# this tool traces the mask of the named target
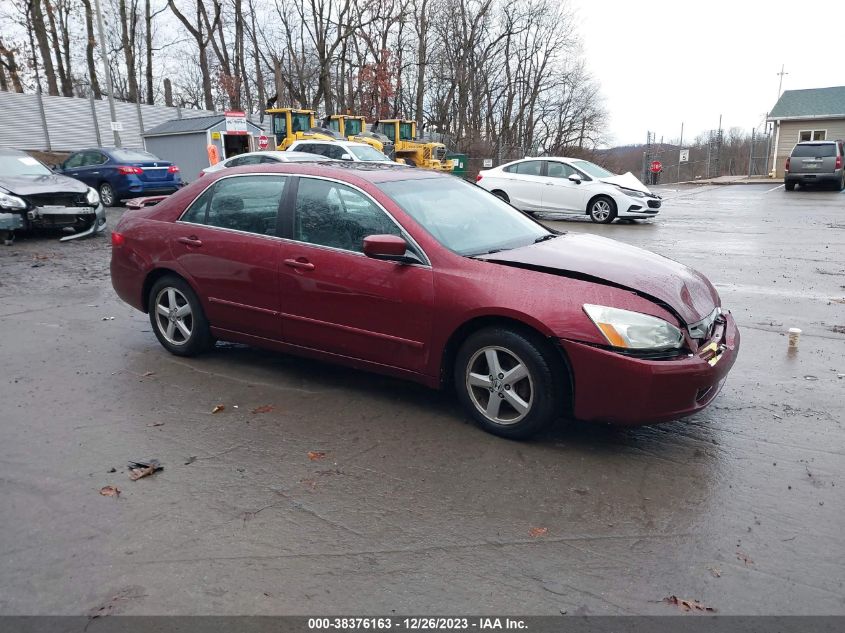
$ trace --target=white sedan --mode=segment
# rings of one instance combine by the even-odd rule
[[[275,164],[287,162],[297,162],[330,161],[332,159],[325,156],[301,152],[270,150],[265,150],[240,154],[221,161],[212,166],[203,169],[199,176],[206,174],[213,173],[228,168],[248,165],[265,164]]]
[[[653,218],[661,208],[661,198],[652,192],[629,172],[623,175],[616,175],[597,165],[586,160],[557,157],[542,157],[517,160],[495,168],[481,171],[476,178],[477,184],[518,208],[532,215],[541,212],[589,215],[593,222],[608,224],[617,218],[636,219]]]

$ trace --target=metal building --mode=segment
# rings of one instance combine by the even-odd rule
[[[143,135],[146,150],[164,160],[170,161],[180,166],[182,179],[187,182],[195,180],[202,169],[209,166],[208,145],[214,145],[217,149],[220,160],[258,149],[258,137],[264,133],[263,129],[246,118],[234,124],[232,118],[222,114],[216,115],[169,120],[153,128]]]

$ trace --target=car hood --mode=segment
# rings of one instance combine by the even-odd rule
[[[46,193],[86,193],[88,189],[87,185],[80,181],[60,174],[48,174],[46,175],[0,176],[0,186],[13,194],[25,196]]]
[[[622,175],[615,175],[599,179],[603,182],[620,186],[626,188],[635,190],[650,194],[652,193],[645,185],[630,172],[628,172]]]
[[[697,322],[710,314],[719,303],[718,294],[708,279],[698,272],[684,265],[654,253],[610,239],[588,234],[566,233],[554,239],[528,246],[481,256],[486,261],[501,263],[604,283],[628,289],[667,306],[688,325]]]

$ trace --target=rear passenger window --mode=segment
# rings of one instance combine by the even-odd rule
[[[235,230],[262,235],[276,235],[278,210],[286,178],[282,176],[237,176],[220,180],[197,199],[182,216],[181,221]]]
[[[514,171],[518,174],[539,176],[541,173],[542,161],[525,161],[514,166]]]
[[[293,239],[303,242],[357,252],[363,252],[363,240],[366,236],[380,234],[402,235],[401,230],[389,217],[368,198],[356,190],[336,182],[309,178],[300,178],[296,199],[294,214],[294,232]]]
[[[180,221],[198,224],[206,224],[206,212],[214,186],[207,189],[202,195],[194,201],[180,219]]]

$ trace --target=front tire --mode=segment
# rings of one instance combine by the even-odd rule
[[[186,357],[198,355],[212,347],[213,342],[208,323],[200,302],[193,290],[187,282],[177,276],[165,276],[154,283],[150,291],[148,303],[150,320],[154,333],[163,347],[172,354]]]
[[[786,191],[794,191],[795,187],[795,182],[793,182],[785,181],[784,186]]]
[[[460,347],[455,360],[454,381],[458,397],[465,409],[481,428],[493,434],[512,439],[528,438],[548,426],[563,413],[563,376],[554,370],[558,366],[553,355],[541,339],[513,330],[499,327],[481,329],[469,336]]]
[[[588,212],[590,217],[593,222],[601,224],[610,224],[617,216],[617,207],[615,201],[611,198],[607,196],[600,196],[590,201],[588,208]]]

